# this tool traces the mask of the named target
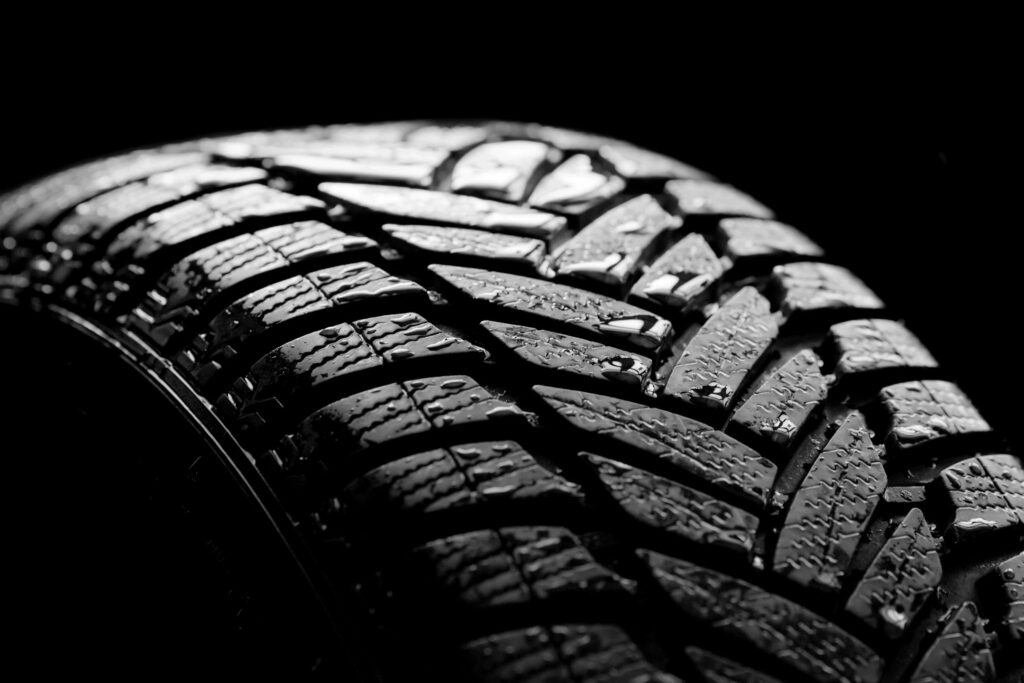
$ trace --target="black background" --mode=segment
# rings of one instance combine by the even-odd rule
[[[257,60],[252,50],[201,53],[190,62],[187,40],[163,58],[84,50],[53,66],[16,67],[8,75],[2,125],[7,132],[0,172],[0,187],[7,187],[59,167],[116,150],[219,132],[337,122],[439,117],[485,117],[538,121],[620,137],[678,157],[750,192],[823,245],[832,257],[850,266],[900,313],[993,422],[1014,439],[1022,372],[1015,332],[1019,310],[1016,186],[999,163],[1009,159],[1011,130],[1001,126],[1002,113],[979,81],[968,91],[954,89],[951,78],[924,78],[919,70],[900,71],[896,79],[881,79],[875,73],[835,72],[826,65],[814,71],[815,53],[801,56],[799,73],[790,65],[761,68],[756,56],[742,65],[711,72],[704,62],[683,51],[633,63],[605,54],[597,63],[593,45],[531,61],[521,59],[530,46],[520,44],[514,60],[494,61],[495,50],[483,44],[452,56],[423,47],[396,54],[367,45],[318,53],[319,68],[311,70],[301,40],[269,44]]]

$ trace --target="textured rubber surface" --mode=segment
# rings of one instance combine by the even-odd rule
[[[366,658],[382,679],[611,682],[1018,681],[1023,664],[1024,469],[920,342],[862,281],[754,199],[679,162],[619,141],[531,124],[406,122],[248,134],[123,155],[57,174],[0,198],[0,299],[87,321],[198,403],[237,441],[273,495],[266,501],[289,520],[314,574],[325,577],[325,604],[344,601],[366,643],[338,643]]]

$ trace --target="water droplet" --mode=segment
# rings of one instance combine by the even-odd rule
[[[514,416],[520,416],[523,414],[521,410],[515,406],[509,405],[500,405],[486,411],[485,415],[489,418],[509,417]]]
[[[341,333],[339,329],[335,327],[323,329],[319,331],[320,336],[327,339],[335,339],[339,337]]]
[[[883,620],[901,630],[906,626],[907,621],[907,617],[901,608],[897,606],[888,605],[883,607],[879,610],[879,614]]]
[[[893,433],[899,440],[903,441],[912,442],[924,440],[935,436],[935,432],[927,426],[917,424],[900,426],[893,429]]]
[[[614,229],[614,232],[622,234],[629,234],[642,232],[648,227],[645,223],[639,220],[634,219],[626,222],[618,226]]]
[[[626,337],[642,348],[657,348],[671,332],[671,324],[666,320],[650,314],[640,314],[636,315],[609,319],[599,325],[601,331],[612,335]]]
[[[392,359],[404,359],[413,357],[415,355],[412,351],[405,347],[398,347],[391,350],[389,354]]]
[[[439,402],[435,401],[426,404],[422,407],[424,411],[429,414],[435,414],[440,413],[445,411],[445,406]]]
[[[447,336],[440,340],[427,345],[427,349],[434,351],[441,350],[461,340],[455,337]]]
[[[444,389],[456,389],[465,386],[466,381],[462,379],[452,378],[444,381],[440,386]]]
[[[422,321],[419,315],[410,312],[391,318],[391,322],[396,325],[403,327]]]
[[[605,377],[631,384],[641,384],[649,372],[649,366],[636,357],[630,356],[614,356],[599,361],[601,365],[601,372]],[[595,358],[594,363],[600,360]]]

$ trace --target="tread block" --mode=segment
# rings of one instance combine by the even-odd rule
[[[658,316],[612,298],[575,288],[525,277],[477,269],[443,265],[429,266],[433,272],[476,301],[524,314],[546,318],[566,326],[615,341],[619,340],[645,351],[659,349],[672,335],[672,324]]]
[[[382,215],[388,218],[412,222],[437,222],[540,239],[550,244],[559,240],[566,230],[567,223],[564,217],[528,208],[481,198],[427,190],[353,183],[323,183],[318,187],[322,193],[352,208]]]
[[[1021,553],[1001,563],[996,570],[1002,588],[1002,597],[1005,601],[1003,627],[1008,637],[1014,641],[1024,641],[1024,553]]]
[[[500,261],[543,274],[550,270],[547,264],[547,251],[545,243],[541,240],[513,235],[507,235],[465,228],[419,225],[403,225],[387,224],[383,229],[394,239],[417,250],[431,253],[479,259],[485,261]]]
[[[445,333],[415,312],[362,319],[331,326],[305,335],[282,345],[265,355],[216,402],[221,416],[239,420],[242,432],[257,428],[299,394],[320,387],[326,382],[391,365],[435,363],[439,361],[471,364],[484,358],[485,352],[473,344]]]
[[[890,428],[886,440],[886,445],[891,457],[893,452],[925,444],[947,436],[974,434],[989,432],[991,428],[960,389],[953,383],[936,380],[926,380],[900,383],[883,388],[880,395],[882,407],[888,417]]]
[[[111,259],[127,256],[134,259],[143,258],[167,246],[180,244],[218,229],[253,219],[278,219],[285,217],[289,220],[310,217],[323,211],[324,203],[311,198],[288,194],[263,185],[250,184],[223,190],[189,200],[163,210],[130,227],[119,235],[110,246],[107,256]]]
[[[945,625],[936,639],[928,648],[909,679],[909,683],[988,683],[995,680],[996,672],[983,622],[973,602],[966,602],[945,614]]]
[[[358,523],[371,518],[375,522],[367,532],[377,535],[381,528],[401,529],[420,525],[424,515],[444,511],[461,510],[480,505],[516,503],[522,501],[548,506],[566,505],[583,506],[583,498],[578,486],[544,468],[516,442],[507,440],[470,443],[442,448],[405,457],[373,469],[346,486],[341,495],[332,501],[333,506],[342,510]]]
[[[620,177],[597,168],[589,155],[576,153],[561,163],[550,173],[542,177],[529,197],[528,204],[542,209],[575,214],[579,214],[620,193],[625,187],[625,182]]]
[[[780,660],[811,677],[824,681],[846,682],[850,681],[875,682],[881,677],[883,664],[882,659],[860,641],[823,618],[784,598],[736,578],[649,550],[640,550],[639,554],[651,567],[656,579],[679,607],[690,617],[747,642],[763,652]]]
[[[776,679],[758,671],[754,670],[720,655],[695,647],[687,647],[685,651],[690,660],[694,663],[709,683],[782,683]]]
[[[377,250],[377,243],[366,237],[350,235],[323,223],[306,221],[268,228],[222,241],[193,253],[181,260],[164,275],[129,317],[129,326],[159,346],[163,346],[175,335],[181,332],[188,321],[200,315],[211,298],[222,294],[226,290],[270,272],[330,255]]]
[[[939,584],[942,577],[942,568],[929,525],[920,509],[914,508],[907,515],[876,555],[847,602],[846,609],[852,615],[888,637],[895,638],[901,634]]]
[[[773,562],[773,570],[802,585],[815,585],[833,592],[841,588],[843,578],[864,531],[887,485],[887,478],[880,459],[881,449],[873,445],[862,415],[855,411],[845,419],[814,461],[799,488],[794,494],[777,542]]]
[[[673,469],[699,478],[741,497],[752,504],[764,508],[776,474],[776,466],[745,445],[705,424],[678,414],[611,397],[565,389],[539,386],[533,388],[567,423],[592,434],[608,437],[618,443],[643,452]]]
[[[450,150],[457,150],[470,147],[486,141],[490,133],[486,126],[455,124],[451,125],[430,123],[416,127],[404,135],[403,140],[413,144]]]
[[[394,276],[367,262],[358,262],[291,277],[241,297],[212,319],[205,331],[199,334],[174,360],[198,382],[203,385],[236,354],[238,344],[273,327],[295,320],[305,315],[353,304],[374,302],[383,303],[394,297],[427,299],[426,290],[416,283]]]
[[[591,379],[600,379],[635,386],[637,390],[643,390],[651,372],[651,361],[643,356],[580,338],[525,326],[484,320],[481,325],[490,333],[524,361],[543,370],[556,370]]]
[[[112,306],[131,289],[131,284],[147,274],[154,275],[160,268],[169,267],[189,253],[246,230],[322,216],[324,207],[318,200],[287,194],[262,185],[250,184],[201,196],[164,209],[130,226],[118,235],[109,246],[105,258],[93,266],[90,279],[98,282],[99,297],[95,305],[98,309]]]
[[[472,641],[461,648],[465,658],[472,663],[465,680],[486,683],[547,683],[564,680],[578,683],[682,683],[678,678],[659,670],[646,660],[634,642],[617,626],[600,624],[540,626],[492,635]]]
[[[800,262],[777,266],[773,269],[772,280],[781,293],[780,309],[786,318],[807,314],[840,309],[879,310],[884,308],[883,302],[859,279],[846,269],[826,263],[810,262]]]
[[[750,286],[743,288],[713,314],[686,346],[671,373],[665,387],[665,395],[674,397],[684,402],[709,408],[718,412],[725,412],[737,397],[737,392],[746,377],[759,362],[778,334],[778,328],[768,301]]]
[[[642,195],[615,207],[598,217],[567,242],[555,258],[554,267],[559,275],[582,278],[621,288],[627,284],[638,267],[659,244],[666,232],[681,225],[681,220],[665,212],[651,195]]]
[[[839,378],[888,368],[932,368],[937,366],[936,361],[919,340],[899,322],[882,319],[868,319],[843,322],[830,327],[829,337],[837,357],[836,374]]]
[[[730,215],[769,219],[774,217],[773,213],[766,207],[748,195],[729,185],[698,179],[670,180],[665,186],[665,191],[676,200],[680,211],[684,216],[700,214]]]
[[[725,549],[749,559],[751,553],[758,524],[758,518],[747,512],[678,483],[611,459],[582,452],[596,469],[598,476],[609,494],[627,514],[642,524],[662,530],[694,543]]]
[[[0,224],[3,234],[17,236],[33,227],[45,227],[65,212],[101,193],[148,176],[203,161],[204,155],[193,152],[172,153],[156,151],[143,151],[101,160],[49,176],[8,196],[0,207]]]
[[[764,381],[738,408],[732,418],[732,422],[782,447],[789,447],[811,413],[826,396],[828,387],[826,380],[820,372],[820,361],[813,352],[805,349],[799,352],[768,376]]]
[[[135,217],[202,191],[261,182],[268,178],[265,170],[253,168],[243,168],[211,164],[195,164],[159,173],[144,180],[131,183],[106,192],[80,204],[54,227],[51,237],[57,244],[74,248],[76,241],[85,239],[94,244],[111,236],[110,230]]]
[[[339,175],[379,182],[410,182],[427,177],[449,157],[449,150],[443,146],[407,139],[403,140],[398,136],[354,136],[347,134],[309,134],[298,136],[281,135],[283,131],[259,138],[253,136],[215,143],[212,148],[214,156],[232,161],[268,165],[280,165],[282,159],[307,160],[312,164],[319,162],[338,164],[333,167],[325,167],[326,175]]]
[[[947,468],[942,472],[939,481],[954,511],[954,515],[950,535],[953,541],[970,539],[986,532],[1017,527],[1024,531],[1024,472],[1018,459],[1011,455],[984,455],[974,457]]]
[[[748,260],[783,256],[820,257],[825,254],[820,247],[792,226],[775,221],[750,218],[728,218],[720,221],[717,228],[718,235],[724,245],[724,253],[735,263],[742,263]]]
[[[631,296],[651,300],[676,310],[683,310],[692,303],[713,284],[720,279],[724,271],[724,266],[707,241],[697,232],[686,236],[663,254],[647,269],[631,290]]]
[[[450,183],[452,191],[479,195],[519,203],[525,199],[531,181],[540,169],[549,164],[557,163],[561,158],[561,152],[543,142],[530,140],[509,140],[484,143],[470,149],[457,161],[451,173]]]
[[[498,421],[515,420],[525,424],[525,413],[514,405],[496,398],[467,376],[441,376],[385,385],[345,397],[317,410],[301,421],[294,432],[284,437],[268,454],[284,471],[293,471],[309,462],[320,462],[325,469],[342,468],[351,465],[351,454],[401,438],[426,435],[434,430],[452,427],[497,427]]]
[[[706,174],[693,167],[666,156],[617,141],[607,141],[597,147],[598,154],[612,165],[616,172],[626,178],[633,180],[673,178],[707,178]]]
[[[625,596],[635,591],[634,582],[620,577],[598,563],[575,535],[562,527],[506,527],[497,529],[469,532],[433,541],[415,550],[409,562],[418,571],[408,571],[406,575],[412,584],[418,584],[409,597],[428,602],[444,615],[455,610],[476,609],[576,597],[592,601],[604,595]]]
[[[525,133],[529,136],[544,140],[564,150],[583,151],[596,153],[616,170],[623,177],[639,181],[678,178],[707,178],[706,174],[688,165],[661,154],[637,147],[627,142],[594,134],[540,125],[531,125]]]
[[[436,170],[449,158],[449,151],[444,148],[420,145],[408,142],[377,142],[336,141],[317,143],[313,145],[290,145],[255,148],[248,160],[263,160],[268,167],[314,176],[319,178],[368,182],[394,183],[419,187],[430,187]]]

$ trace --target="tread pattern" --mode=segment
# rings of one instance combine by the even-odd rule
[[[458,160],[452,171],[450,184],[453,191],[476,195],[513,202],[523,201],[530,189],[531,180],[543,165],[559,162],[561,155],[559,151],[543,142],[523,140],[485,143],[472,148]]]
[[[953,539],[957,541],[975,537],[978,533],[1016,528],[1024,532],[1024,471],[1014,457],[1007,455],[986,455],[975,457],[944,469],[939,479],[955,512],[950,532]]]
[[[883,303],[865,284],[846,269],[829,264],[813,262],[801,262],[777,266],[773,271],[773,281],[782,293],[780,309],[786,318],[821,312],[840,310],[876,311],[884,308]]]
[[[515,405],[496,398],[467,376],[442,376],[381,386],[336,401],[314,412],[300,423],[295,432],[286,436],[269,454],[278,465],[286,470],[312,460],[327,458],[333,461],[347,454],[384,444],[394,439],[421,436],[437,429],[472,426],[494,428],[497,420],[524,420],[524,411]],[[322,462],[323,466],[330,467],[333,463]],[[341,468],[350,463],[338,462]]]
[[[250,184],[217,192],[186,201],[158,212],[122,231],[107,248],[106,257],[92,268],[92,276],[99,284],[84,283],[89,294],[95,289],[98,296],[96,307],[112,307],[131,287],[131,283],[149,275],[159,274],[160,269],[169,267],[189,252],[245,230],[317,217],[325,211],[320,201],[287,194],[262,185]]]
[[[320,222],[306,221],[269,228],[223,241],[189,255],[180,261],[167,272],[133,312],[129,325],[159,346],[165,346],[174,335],[181,333],[188,321],[202,314],[213,297],[221,298],[225,291],[235,289],[247,281],[264,281],[263,273],[280,271],[296,264],[321,262],[325,256],[376,251],[377,243],[365,237],[349,235]]]
[[[862,535],[886,487],[887,478],[880,459],[880,449],[873,445],[862,415],[854,411],[845,419],[814,461],[799,488],[794,494],[777,542],[773,563],[774,569],[799,584],[818,586],[831,591],[839,590],[843,584],[843,579]]]
[[[110,236],[113,229],[135,217],[189,197],[203,190],[258,183],[269,179],[265,170],[253,168],[242,168],[212,164],[195,164],[156,174],[145,179],[115,188],[79,205],[54,226],[51,237],[58,245],[77,245],[83,237],[92,242],[98,242]]]
[[[487,683],[541,683],[551,681],[570,680],[576,683],[682,683],[680,679],[657,669],[645,659],[636,646],[620,628],[603,624],[589,625],[558,625],[517,630],[471,641],[463,647],[463,652],[474,665],[468,670],[466,680]]]
[[[544,370],[556,370],[591,379],[607,380],[644,390],[648,388],[647,382],[651,371],[650,359],[640,355],[580,338],[525,326],[483,320],[480,325],[524,361]]]
[[[415,454],[380,466],[361,476],[343,489],[342,494],[331,501],[331,506],[348,513],[355,519],[368,516],[378,521],[373,530],[384,528],[391,530],[411,528],[424,524],[424,515],[486,505],[502,505],[525,502],[570,508],[584,505],[584,500],[579,486],[545,469],[515,441],[504,440],[462,444]]]
[[[695,647],[688,647],[686,652],[690,659],[698,666],[709,683],[781,683],[776,679],[742,665],[715,653]]]
[[[1001,586],[1002,598],[1005,602],[1003,617],[1003,627],[1009,638],[1015,641],[1024,641],[1024,551],[1000,564],[997,569],[997,574]]]
[[[443,332],[418,314],[409,312],[362,319],[323,328],[282,345],[265,355],[219,399],[217,405],[222,415],[241,420],[243,433],[263,425],[275,412],[283,410],[298,394],[316,389],[325,383],[343,379],[350,382],[354,376],[392,365],[430,365],[442,361],[453,364],[470,363],[482,359],[485,352],[475,345]]]
[[[548,257],[545,243],[540,240],[512,235],[504,235],[474,229],[420,225],[397,225],[389,224],[384,226],[384,230],[399,243],[418,250],[435,254],[451,254],[483,261],[502,261],[541,274],[546,273]]]
[[[632,295],[642,300],[650,300],[674,310],[684,310],[700,297],[710,286],[721,278],[724,268],[721,261],[704,238],[699,233],[690,233],[659,257],[646,271],[632,288]]]
[[[575,154],[565,160],[550,173],[542,177],[529,197],[529,204],[545,210],[578,215],[593,208],[601,202],[617,195],[625,189],[625,183],[620,176],[601,170],[587,154]]]
[[[583,290],[524,277],[476,269],[452,266],[430,266],[431,270],[474,300],[528,315],[540,317],[610,341],[622,341],[644,351],[656,350],[666,342],[672,333],[672,326],[670,322],[656,315],[617,300]]]
[[[665,186],[665,190],[677,203],[680,211],[684,216],[698,214],[735,215],[769,219],[774,217],[771,211],[748,195],[730,186],[699,179],[683,179],[669,181]]]
[[[983,622],[974,603],[967,602],[949,612],[945,626],[939,636],[930,646],[910,678],[910,683],[980,683],[993,680],[995,676],[995,667],[988,645],[988,638],[983,628]]]
[[[426,296],[426,291],[414,282],[391,275],[366,261],[323,269],[307,274],[295,276],[267,286],[237,300],[212,319],[206,331],[199,334],[176,358],[177,362],[199,382],[205,384],[238,353],[237,345],[250,338],[306,316],[371,300],[378,306],[390,298],[405,301]]]
[[[655,577],[682,611],[702,624],[712,624],[718,629],[760,650],[777,657],[799,671],[826,681],[877,681],[881,674],[882,660],[863,643],[831,623],[794,603],[746,582],[685,561],[648,550],[640,550],[640,556],[651,566]]]
[[[740,406],[732,418],[735,424],[782,447],[789,447],[811,413],[825,397],[827,392],[826,381],[820,371],[820,361],[810,350],[804,350],[794,356],[765,379],[764,383],[753,392]]]
[[[750,513],[666,478],[656,476],[621,462],[591,454],[583,454],[596,468],[598,476],[607,491],[624,512],[640,523],[655,529],[663,530],[680,538],[709,547],[718,547],[749,559],[759,519]]]
[[[565,218],[541,211],[481,198],[456,195],[435,191],[351,183],[323,183],[319,186],[323,193],[354,209],[371,212],[399,220],[415,222],[436,222],[534,238],[550,244],[562,238],[567,225]]]
[[[677,414],[631,402],[600,395],[551,387],[538,386],[534,389],[562,418],[577,428],[613,439],[616,443],[644,453],[650,459],[664,463],[669,469],[696,476],[715,486],[729,491],[760,507],[764,507],[776,473],[775,465],[751,449],[723,433],[695,420]]]
[[[585,595],[591,600],[606,595],[621,597],[635,591],[635,583],[617,575],[595,561],[574,534],[561,527],[504,527],[499,529],[471,532],[432,541],[412,553],[411,563],[422,565],[422,571],[408,571],[407,575],[417,585],[413,593],[442,613],[457,609],[474,609],[527,602],[531,600],[546,601]]]
[[[724,245],[724,254],[737,264],[755,259],[784,256],[789,257],[821,257],[825,254],[820,247],[791,226],[775,221],[746,218],[728,218],[720,221],[717,228],[719,237]]]
[[[898,322],[881,319],[866,319],[835,324],[830,330],[830,339],[837,357],[836,373],[839,378],[890,368],[933,368],[937,366],[936,361],[916,337]]]
[[[587,279],[621,288],[631,279],[639,263],[654,249],[666,232],[681,225],[681,220],[665,212],[651,195],[641,195],[610,210],[588,225],[564,245],[555,260],[554,267],[559,275]]]
[[[898,637],[911,621],[940,582],[942,570],[936,546],[927,522],[920,509],[914,508],[903,520],[875,557],[847,602],[846,610],[865,623],[890,637]]]
[[[377,142],[335,142],[313,147],[301,146],[257,149],[245,158],[249,161],[262,161],[265,166],[285,172],[297,172],[324,179],[347,180],[363,182],[386,182],[427,188],[432,184],[435,172],[448,156],[446,149],[405,143]]]
[[[689,166],[622,141],[528,123],[413,121],[241,134],[134,153],[57,174],[0,198],[0,299],[94,325],[192,406],[239,444],[278,502],[328,599],[352,593],[339,619],[368,636],[365,651],[385,680],[572,681],[576,683],[850,681],[1011,681],[1020,675],[1023,607],[1024,469],[927,351],[865,284],[759,202]]]
[[[99,161],[56,174],[30,185],[19,192],[8,196],[0,207],[0,225],[4,226],[4,234],[16,236],[32,228],[51,224],[61,215],[97,195],[132,181],[187,165],[203,161],[203,155],[190,151],[156,153],[151,151],[143,151]]]
[[[901,383],[887,387],[881,392],[881,402],[889,421],[889,429],[885,444],[892,457],[894,453],[950,436],[976,434],[989,432],[990,428],[961,390],[949,381],[925,380]]]
[[[767,300],[752,287],[745,287],[728,300],[704,325],[685,348],[669,377],[665,389],[665,394],[687,403],[705,407],[721,412],[727,410],[737,398],[738,391],[743,381],[761,359],[779,331]]]

